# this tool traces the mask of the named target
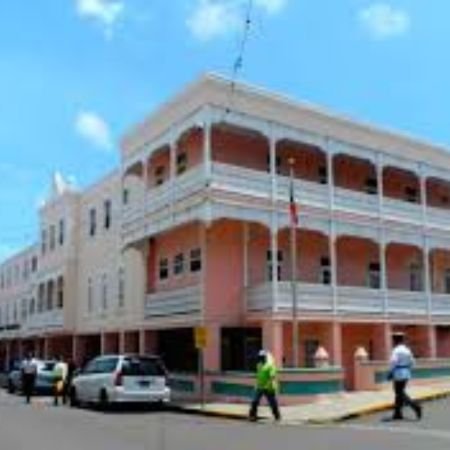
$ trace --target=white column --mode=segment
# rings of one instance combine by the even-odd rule
[[[428,198],[427,200],[426,178],[426,173],[425,168],[423,164],[420,164],[419,168],[420,180],[420,194],[421,198],[422,212],[423,226],[425,227],[427,224],[427,204]]]
[[[379,233],[379,243],[380,275],[381,281],[380,286],[383,296],[383,310],[386,317],[389,312],[389,308],[387,274],[386,247],[386,232],[384,224],[384,194],[383,171],[384,164],[383,163],[383,157],[382,153],[377,153],[377,180],[378,202]]]
[[[177,148],[175,140],[172,135],[169,148],[170,154],[170,179],[169,179],[171,195],[170,194],[171,200],[171,211],[172,221],[174,218],[174,213],[175,195],[176,171],[176,154]]]
[[[333,161],[334,153],[331,144],[331,140],[327,137],[325,147],[327,159],[327,178],[328,182],[329,200],[329,204],[330,214],[334,209],[334,193],[335,189],[334,184],[334,178]]]
[[[270,234],[271,232],[271,264],[272,302],[272,309],[275,310],[278,304],[278,260],[278,229],[274,214],[272,214],[272,220]]]
[[[269,132],[269,148],[270,170],[271,181],[272,195],[272,204],[276,203],[277,197],[277,183],[276,160],[276,147],[277,139],[276,141],[275,131],[272,125]]]
[[[427,302],[427,311],[430,319],[432,315],[432,294],[430,274],[429,254],[430,252],[429,244],[427,236],[424,233],[423,238],[423,260],[424,274],[425,290]]]
[[[203,128],[204,133],[203,136],[203,154],[205,174],[206,179],[208,184],[210,182],[212,174],[212,149],[211,145],[212,137],[211,132],[212,134],[211,127],[211,116],[208,108],[205,113],[205,118]]]
[[[337,271],[337,266],[336,243],[336,228],[333,216],[330,220],[329,241],[330,267],[331,265],[331,277],[332,295],[333,311],[336,315],[338,308],[338,294]]]

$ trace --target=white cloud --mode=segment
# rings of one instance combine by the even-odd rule
[[[224,36],[234,32],[242,26],[247,3],[247,0],[194,0],[193,8],[186,22],[188,28],[194,37],[202,41],[207,41],[215,38]],[[259,9],[264,13],[268,15],[273,15],[278,13],[287,5],[287,0],[254,0],[254,7]]]
[[[255,6],[259,6],[269,14],[275,14],[281,12],[287,4],[287,0],[254,0],[254,2]]]
[[[76,10],[80,17],[92,20],[100,24],[102,27],[106,37],[108,38],[112,37],[114,27],[123,14],[125,9],[124,2],[119,0],[76,0]]]
[[[402,9],[396,8],[386,3],[375,3],[360,11],[358,15],[359,20],[372,37],[379,40],[400,36],[405,34],[409,31],[411,24],[411,19],[408,13]]]
[[[102,117],[95,113],[90,111],[82,111],[78,113],[75,122],[75,129],[77,133],[93,145],[101,149],[110,150],[113,146],[113,141],[110,128],[107,122]]]

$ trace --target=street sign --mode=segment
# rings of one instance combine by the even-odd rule
[[[203,349],[206,347],[207,343],[207,337],[208,339],[207,331],[206,327],[202,326],[199,326],[194,329],[194,331],[195,345],[197,349]]]

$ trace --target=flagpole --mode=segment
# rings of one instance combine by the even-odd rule
[[[292,336],[292,348],[293,354],[292,363],[295,368],[299,367],[299,340],[298,319],[297,312],[298,308],[297,277],[297,235],[296,231],[297,225],[291,214],[290,227],[290,237],[291,269],[292,306],[292,325],[293,329]],[[290,188],[292,197],[291,201],[295,202],[294,179],[294,165],[295,161],[294,158],[289,158],[290,174]]]

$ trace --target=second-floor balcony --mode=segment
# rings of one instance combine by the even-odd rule
[[[145,301],[144,312],[146,320],[169,318],[184,316],[199,316],[202,307],[201,296],[201,289],[199,285],[178,289],[162,291],[155,293],[147,294]]]
[[[305,283],[297,283],[297,303],[298,313],[313,314],[349,314],[383,316],[420,316],[427,317],[429,307],[426,292],[418,292],[395,290],[387,290],[385,294],[382,290],[357,287],[337,287],[335,293],[331,286]],[[269,311],[280,313],[291,314],[293,309],[293,303],[292,286],[290,282],[279,282],[275,299],[272,283],[265,283],[249,288],[246,293],[246,302],[247,312],[265,312]],[[431,296],[431,316],[450,316],[450,294],[433,294]]]
[[[28,333],[50,332],[54,330],[61,330],[64,326],[64,317],[63,310],[58,308],[48,311],[38,313],[28,316],[26,320],[22,323],[22,329],[24,333]]]

